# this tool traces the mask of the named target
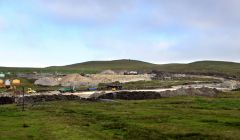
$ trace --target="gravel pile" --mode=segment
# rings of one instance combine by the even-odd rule
[[[45,78],[41,78],[37,80],[36,80],[34,84],[36,85],[47,86],[56,86],[60,84],[58,80],[58,79],[51,77],[43,77]]]
[[[117,73],[116,72],[112,70],[105,70],[103,71],[99,74],[104,74],[105,76],[105,74],[109,75],[113,75]]]
[[[65,76],[61,79],[60,84],[63,86],[77,86],[88,85],[92,84],[92,80],[88,77],[81,76],[80,74],[70,74],[66,76]]]
[[[82,86],[96,86],[100,83],[110,83],[118,81],[122,83],[129,82],[139,81],[146,80],[144,81],[149,81],[151,80],[151,76],[146,74],[144,75],[122,75],[112,74],[114,75],[106,74],[95,74],[86,76],[82,76],[79,74],[70,74],[61,78],[47,77],[41,78],[35,81],[35,85],[50,86],[55,86],[59,85],[67,87],[68,86],[77,86],[75,87]]]

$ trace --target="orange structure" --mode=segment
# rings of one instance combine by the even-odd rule
[[[21,85],[21,81],[18,79],[14,79],[12,82],[12,86],[20,86]]]
[[[0,88],[5,87],[4,85],[4,81],[0,79]]]

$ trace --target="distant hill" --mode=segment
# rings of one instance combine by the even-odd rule
[[[179,72],[188,73],[186,72],[199,73],[211,73],[224,74],[232,76],[236,76],[240,77],[240,63],[229,62],[221,61],[197,61],[199,62],[195,62],[187,64],[171,64],[159,65],[157,69],[163,71]]]
[[[75,64],[63,66],[48,67],[47,69],[56,70],[76,70],[93,72],[98,72],[109,69],[114,70],[151,70],[155,67],[159,66],[158,65],[146,62],[135,60],[130,60],[125,59],[121,60],[103,61],[91,61]]]
[[[223,74],[227,75],[240,77],[240,63],[229,62],[219,61],[200,61],[187,64],[166,64],[160,65],[136,60],[132,60],[122,59],[124,60],[102,61],[92,61],[75,64],[63,66],[56,66],[44,68],[14,68],[0,67],[0,72],[4,72],[8,71],[13,72],[31,72],[35,71],[40,72],[53,72],[76,73],[94,73],[101,72],[101,71],[109,69],[114,70],[130,70],[149,71],[156,70],[170,72],[194,73],[214,73]]]

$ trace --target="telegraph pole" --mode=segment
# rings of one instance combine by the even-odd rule
[[[22,88],[22,111],[24,111],[25,110],[24,103],[25,105],[24,100],[24,94],[25,96],[24,92],[25,94],[24,87],[23,85]]]

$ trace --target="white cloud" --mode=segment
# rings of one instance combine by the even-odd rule
[[[129,12],[133,8],[132,1],[134,0],[113,0],[115,1],[107,0],[50,0],[52,1],[46,0],[41,0],[40,3],[41,7],[45,9],[48,13],[60,19],[72,21],[79,21],[88,20],[98,22],[102,22],[115,20],[121,14]]]
[[[1,35],[1,49],[4,41],[6,46],[10,48],[21,48],[26,52],[34,54],[34,61],[39,61],[43,65],[58,65],[95,59],[117,59],[124,58],[137,59],[159,63],[191,61],[203,59],[209,59],[239,61],[240,43],[239,39],[240,35],[240,0],[132,0],[38,0],[35,4],[33,9],[22,12],[24,6],[18,6],[21,8],[11,7],[9,10],[10,15],[6,15],[8,22],[0,18],[0,32],[7,27],[12,31]],[[44,47],[48,49],[46,54],[37,50]],[[28,58],[16,55],[19,60],[23,60]],[[23,65],[31,63],[30,60],[19,64]],[[45,55],[47,59],[40,59],[41,55]],[[70,50],[74,55],[64,53]],[[60,57],[65,54],[67,59]],[[29,52],[29,48],[34,49]],[[51,54],[55,54],[53,59]],[[35,8],[37,4],[39,7]],[[49,58],[52,58],[50,62]]]

